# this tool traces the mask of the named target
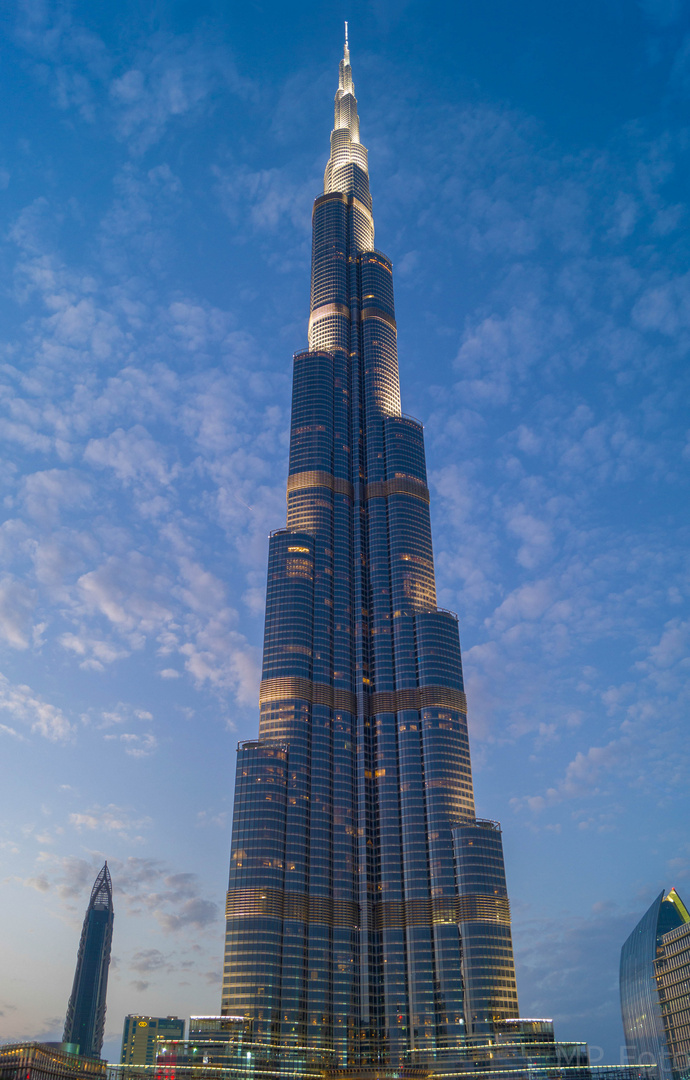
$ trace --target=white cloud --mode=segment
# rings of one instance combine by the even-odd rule
[[[646,330],[655,330],[673,339],[681,331],[690,330],[690,272],[659,285],[653,285],[644,292],[633,308],[633,318],[638,326]]]
[[[197,563],[183,556],[179,556],[178,562],[181,576],[185,586],[181,591],[181,596],[187,606],[193,611],[201,615],[213,615],[233,621],[238,616],[234,610],[222,607],[226,594],[225,584]]]
[[[49,891],[50,887],[50,883],[45,875],[38,875],[40,876],[30,877],[24,880],[23,883],[26,887],[31,888],[41,893]]]
[[[74,653],[81,658],[79,666],[85,670],[90,669],[100,671],[104,669],[104,665],[112,663],[130,655],[130,650],[119,647],[110,642],[95,638],[90,634],[83,631],[79,634],[68,632],[61,634],[58,639],[58,643],[65,649]]]
[[[310,204],[313,197],[313,179],[301,177],[296,180],[289,169],[273,168],[253,170],[238,161],[227,171],[216,167],[214,171],[218,180],[218,190],[223,207],[233,223],[241,226],[245,217],[256,230],[262,232],[283,232],[286,227],[298,228],[303,236],[308,229]]]
[[[126,557],[112,556],[97,569],[79,577],[78,586],[84,607],[89,611],[98,612],[122,632],[149,633],[165,625],[173,617],[170,608],[162,602],[170,588],[169,579],[157,570],[152,560],[136,552],[130,552]]]
[[[201,929],[217,923],[219,914],[217,904],[199,897],[196,897],[183,902],[175,912],[170,912],[159,910],[154,913],[157,920],[165,932],[174,932],[191,928]]]
[[[109,857],[108,862],[113,881],[116,903],[125,905],[128,918],[154,919],[165,933],[185,932],[192,928],[198,931],[209,930],[216,935],[221,916],[218,904],[202,896],[197,876],[193,873],[172,871],[166,864],[155,859],[130,856],[124,860]],[[70,904],[85,898],[102,863],[102,856],[95,853],[91,860],[42,852],[38,860],[40,871],[32,880],[23,882],[27,887],[36,888],[35,880],[40,879],[40,891],[56,890],[62,899]],[[96,807],[84,813],[73,815],[77,829],[125,836],[129,830],[149,823],[145,820],[133,822],[129,814],[116,807],[101,808]],[[136,971],[151,971],[172,961],[161,956],[156,948],[145,948],[135,953]]]
[[[23,650],[27,649],[29,644],[29,631],[32,611],[35,603],[35,594],[23,583],[8,575],[0,580],[0,636],[14,649]]]
[[[9,726],[4,724],[0,724],[0,732],[6,735],[10,736],[19,740],[23,741],[24,737],[18,732],[13,728]]]
[[[163,970],[170,970],[170,961],[158,949],[152,948],[147,949],[141,949],[134,953],[129,962],[129,968],[140,973],[146,973]]]
[[[690,622],[676,619],[667,622],[658,643],[649,649],[647,661],[638,662],[638,667],[646,671],[654,669],[669,669],[681,661],[686,670],[690,667]]]
[[[524,807],[535,813],[539,813],[547,807],[571,799],[582,799],[592,794],[600,780],[623,767],[628,761],[630,754],[630,743],[627,738],[613,740],[604,746],[590,746],[586,752],[578,751],[566,768],[563,776],[554,787],[549,788],[544,795],[518,797],[511,799],[511,804],[516,811]]]
[[[552,604],[554,599],[554,589],[553,582],[547,578],[527,583],[514,590],[501,604],[495,611],[491,621],[496,627],[504,629],[524,620],[531,621],[540,619]]]
[[[214,619],[198,631],[195,642],[187,642],[180,647],[179,651],[186,659],[184,665],[199,686],[208,683],[213,687],[233,689],[239,704],[252,706],[258,698],[260,671],[256,649],[248,646],[243,636],[226,628],[221,620]]]
[[[520,505],[509,512],[508,521],[508,529],[523,541],[517,555],[517,560],[520,565],[528,569],[534,568],[546,559],[551,553],[553,539],[551,527],[545,522],[536,518],[533,514],[528,512],[524,505]]]
[[[124,744],[125,753],[132,757],[139,758],[150,756],[157,749],[158,743],[156,737],[151,733],[138,734],[136,733],[123,733],[119,736],[119,740]]]
[[[570,321],[564,309],[551,311],[536,293],[528,293],[520,305],[511,308],[505,316],[491,314],[466,330],[454,364],[463,377],[458,389],[461,399],[472,404],[495,406],[509,402],[513,380],[523,381],[532,367],[547,358],[551,360],[553,353],[560,349],[571,331]]]
[[[160,34],[150,40],[148,47],[140,51],[132,67],[112,81],[109,88],[109,95],[114,111],[115,127],[118,137],[128,142],[133,152],[140,154],[161,138],[170,122],[198,111],[220,80],[227,80],[237,91],[243,87],[230,60],[218,50],[209,50],[197,41]]]
[[[95,301],[90,297],[71,296],[64,291],[47,295],[45,299],[47,307],[55,313],[46,319],[45,324],[57,344],[87,353],[99,360],[108,359],[122,340],[122,333],[113,314],[98,307]]]
[[[84,568],[85,560],[94,553],[95,546],[93,535],[79,529],[64,527],[56,529],[51,528],[47,534],[37,535],[37,529],[31,529],[32,537],[27,527],[27,541],[26,548],[30,554],[37,582],[48,588],[51,596],[63,599],[67,596],[68,584],[75,574]]]
[[[83,812],[74,812],[69,815],[69,823],[79,831],[85,830],[93,832],[106,833],[112,832],[125,840],[132,840],[132,834],[151,825],[150,819],[146,817],[135,817],[127,809],[111,804],[105,807],[94,806]]]
[[[230,332],[236,321],[225,311],[205,305],[195,304],[188,300],[178,300],[171,304],[169,310],[173,331],[187,349],[195,354],[214,346],[228,341]]]
[[[57,524],[63,511],[76,508],[81,510],[90,498],[91,490],[89,483],[82,477],[73,471],[53,469],[27,475],[22,483],[21,490],[26,510],[30,517],[45,526],[53,526]]]
[[[75,728],[67,719],[61,709],[44,701],[26,685],[12,685],[4,675],[0,675],[0,710],[9,714],[15,721],[28,726],[31,732],[39,734],[50,741],[56,742],[69,740],[74,734]]]
[[[88,726],[94,724],[99,730],[106,730],[126,723],[147,722],[153,719],[152,713],[147,710],[139,708],[128,703],[121,701],[109,709],[98,709],[82,714],[82,722]]]
[[[165,486],[169,486],[177,471],[174,466],[171,470],[166,461],[167,455],[163,447],[153,439],[142,425],[136,425],[126,432],[121,427],[112,432],[107,438],[89,440],[84,452],[84,460],[100,468],[110,468],[125,486],[133,482],[153,483]]]
[[[101,37],[75,20],[68,8],[25,3],[20,6],[16,29],[17,38],[30,55],[40,62],[39,71],[42,83],[47,80],[54,104],[62,110],[74,110],[85,123],[106,122],[112,125],[117,137],[127,142],[132,152],[140,154],[161,138],[172,120],[197,112],[213,91],[222,86],[237,94],[246,95],[251,89],[251,83],[239,76],[229,55],[217,43],[205,41],[203,37],[177,36],[159,31],[141,38],[129,55],[120,47],[112,53]],[[122,72],[123,58],[130,66]]]

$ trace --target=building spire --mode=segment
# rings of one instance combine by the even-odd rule
[[[349,44],[348,29],[348,23],[345,21],[345,37],[343,54],[343,58],[340,62],[339,69],[339,92],[343,94],[351,93],[354,97],[354,85],[352,79]]]
[[[324,193],[338,191],[355,195],[371,210],[371,203],[368,181],[367,151],[360,141],[359,120],[350,60],[348,22],[345,22],[344,56],[339,65],[339,82],[335,97],[334,126],[331,136],[331,152],[324,179]]]

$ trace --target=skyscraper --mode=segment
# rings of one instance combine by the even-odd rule
[[[111,878],[106,862],[95,879],[83,924],[72,991],[67,1010],[63,1041],[78,1046],[80,1055],[95,1057],[100,1056],[104,1034],[108,972],[109,968],[114,916]]]
[[[679,1061],[674,1063],[674,1054],[670,1046],[684,1043],[682,1027],[688,1028],[690,1005],[687,994],[687,975],[677,966],[682,957],[677,942],[683,943],[674,932],[690,923],[690,915],[673,887],[666,896],[662,890],[625,942],[621,950],[620,977],[621,1008],[627,1054],[630,1065],[657,1063],[660,1080],[670,1080],[678,1076]],[[689,1062],[685,1059],[685,1070],[687,1075]],[[672,1023],[673,1039],[669,1038]],[[667,934],[671,939],[666,946]]]
[[[486,1035],[501,1019],[518,1017],[518,1006],[500,826],[475,815],[457,616],[437,606],[422,423],[401,412],[391,260],[376,249],[366,150],[362,142],[346,37],[323,190],[314,202],[309,348],[295,355],[286,526],[270,536],[259,737],[238,747],[221,1012],[249,1018],[256,1046],[307,1051],[335,1068],[428,1061]]]

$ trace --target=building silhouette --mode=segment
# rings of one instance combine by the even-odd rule
[[[106,862],[95,879],[83,924],[72,991],[68,1005],[63,1038],[64,1043],[75,1047],[75,1052],[82,1056],[99,1057],[103,1043],[106,1008],[106,998],[114,916],[111,878]]]
[[[347,42],[335,100],[335,120],[323,191],[314,202],[309,348],[294,358],[291,437],[287,489],[287,526],[270,537],[259,738],[239,745],[231,853],[222,1013],[250,1017],[258,1043],[323,1051],[324,1059],[342,1067],[383,1062],[394,1066],[465,1045],[467,1037],[487,1033],[497,1021],[519,1016],[500,826],[476,819],[457,616],[437,607],[422,424],[401,412],[391,260],[375,248],[366,150],[362,143]]]
[[[690,1075],[688,1053],[690,1049],[690,915],[673,887],[668,894],[660,893],[627,939],[621,950],[620,977],[621,1009],[628,1061],[632,1065],[657,1063],[660,1080],[675,1080]]]

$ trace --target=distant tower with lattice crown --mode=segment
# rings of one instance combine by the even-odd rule
[[[82,929],[72,990],[67,1010],[63,1041],[77,1046],[79,1055],[99,1058],[103,1044],[106,1009],[106,997],[114,918],[111,877],[106,862],[97,876],[93,886]]]

